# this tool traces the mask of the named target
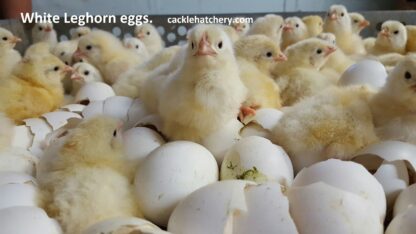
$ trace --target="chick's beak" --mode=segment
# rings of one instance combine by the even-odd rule
[[[361,22],[360,21],[359,27],[364,28],[370,25],[370,22],[366,20],[365,20]]]
[[[280,52],[277,56],[273,57],[273,60],[276,62],[280,62],[287,61],[287,58],[285,54],[281,53]]]
[[[338,18],[336,13],[330,13],[330,17],[329,15],[330,20],[337,20]]]
[[[212,49],[211,44],[208,40],[208,37],[206,33],[204,33],[200,41],[198,46],[198,50],[195,55],[200,56],[211,55],[215,55],[217,54],[213,48]]]
[[[336,47],[329,46],[325,48],[325,56],[327,56],[331,54],[337,50]]]
[[[10,40],[12,41],[10,42],[14,44],[22,41],[22,39],[18,37],[14,37]]]
[[[71,80],[78,81],[82,81],[83,78],[81,77],[79,73],[75,71],[76,72],[73,72],[70,78]]]
[[[52,28],[50,27],[46,27],[45,30],[47,32],[51,32],[52,30]]]
[[[389,37],[390,36],[389,32],[385,29],[384,28],[381,32],[380,30],[380,35],[382,36]]]
[[[141,32],[139,33],[135,36],[139,39],[143,39],[145,35],[143,34],[145,33]]]
[[[289,24],[285,24],[283,27],[283,31],[287,32],[288,31],[293,30],[293,27]]]
[[[75,71],[74,70],[71,66],[65,66],[63,70],[63,72],[67,73],[71,73]]]
[[[78,47],[77,49],[73,54],[73,58],[77,60],[83,58],[81,57],[85,57],[85,53],[83,53]]]

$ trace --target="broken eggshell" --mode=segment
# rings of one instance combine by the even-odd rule
[[[19,172],[5,171],[0,171],[0,185],[9,184],[23,184],[28,183],[36,185],[37,184],[35,178],[30,175],[23,173]]]
[[[49,133],[53,131],[52,127],[45,119],[41,118],[32,118],[30,119],[25,119],[24,122],[26,126],[28,126],[33,136],[33,140],[31,145],[28,149],[31,153],[39,157],[42,155],[42,145],[43,141]]]
[[[33,176],[36,172],[36,165],[38,161],[38,158],[25,149],[17,148],[9,148],[0,152],[0,171],[8,171],[25,173]]]
[[[37,201],[38,192],[36,186],[31,183],[26,183],[22,184],[5,184],[0,186],[0,209],[16,206],[38,206]]]
[[[374,90],[378,90],[383,87],[386,82],[387,78],[387,73],[385,68],[383,64],[375,60],[366,59],[356,63],[350,66],[341,76],[338,82],[339,86],[362,85],[366,85]]]
[[[256,136],[251,136],[242,139],[233,146],[227,153],[221,166],[221,180],[234,179],[240,179],[251,180],[260,183],[268,181],[272,181],[277,182],[286,187],[291,185],[294,176],[293,173],[293,168],[289,157],[281,147],[274,144],[269,140],[265,138]]]
[[[414,234],[416,229],[416,221],[415,223],[416,217],[416,207],[412,206],[404,211],[404,212],[400,213],[396,216],[394,218],[390,223],[387,229],[386,230],[385,234]]]
[[[163,231],[157,226],[146,220],[134,217],[118,217],[104,220],[92,225],[83,231],[82,234],[95,234],[126,233],[131,233],[131,234],[135,233],[158,234],[168,234],[168,232]]]
[[[33,139],[34,137],[28,126],[24,125],[14,126],[14,133],[12,137],[11,146],[20,148],[27,149],[32,145]]]
[[[413,184],[402,191],[397,198],[394,207],[394,216],[396,216],[401,213],[404,212],[411,207],[415,207],[416,205],[416,184]]]
[[[83,104],[87,104],[94,101],[102,101],[110,97],[115,96],[115,94],[111,86],[102,82],[89,82],[82,86],[75,96],[75,103]]]
[[[81,104],[68,104],[70,105],[66,105],[59,108],[62,110],[67,111],[79,114],[81,114],[83,110],[86,106]]]
[[[51,112],[43,114],[42,117],[46,119],[47,123],[51,126],[53,131],[54,131],[64,126],[68,123],[68,120],[73,118],[77,119],[81,119],[82,117],[78,114],[72,112],[62,111],[54,111],[56,112]]]
[[[259,136],[263,137],[268,138],[271,131],[277,124],[282,116],[283,116],[283,112],[279,110],[271,108],[265,108],[256,110],[256,114],[247,116],[243,121],[245,127],[241,131],[241,136],[245,137],[250,136]]]
[[[155,130],[162,135],[162,130],[163,124],[162,120],[160,116],[156,114],[151,114],[153,115],[148,115],[140,119],[135,125],[135,127],[147,127]]]
[[[145,107],[144,103],[139,99],[134,99],[128,111],[127,116],[126,128],[130,128],[134,126],[139,120],[149,115],[150,114]]]

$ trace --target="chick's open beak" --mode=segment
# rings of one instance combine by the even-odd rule
[[[361,22],[360,21],[359,27],[364,28],[370,25],[370,22],[366,20],[365,20]]]
[[[208,37],[206,33],[205,32],[200,40],[198,47],[198,50],[195,55],[200,56],[211,55],[215,55],[217,54],[213,48],[212,49],[211,44],[208,40]]]
[[[327,56],[331,54],[337,50],[336,47],[329,46],[325,48],[325,56]]]
[[[277,62],[287,61],[287,58],[285,54],[281,53],[280,52],[277,56],[273,57],[273,60]]]
[[[14,44],[22,41],[22,39],[18,37],[14,37],[10,40],[12,41],[10,42]]]

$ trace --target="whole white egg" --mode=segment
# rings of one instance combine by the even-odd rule
[[[339,78],[338,84],[342,86],[359,85],[366,85],[374,90],[378,90],[383,87],[386,82],[387,78],[387,73],[385,68],[383,64],[375,60],[370,60],[366,59],[368,60],[363,60],[352,65],[342,74],[340,80]]]

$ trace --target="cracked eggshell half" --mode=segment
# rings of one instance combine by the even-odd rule
[[[397,198],[394,207],[394,211],[393,209],[394,216],[396,216],[401,213],[412,207],[416,207],[416,184],[413,184],[402,191]]]
[[[14,133],[12,137],[11,146],[13,147],[17,147],[25,149],[28,149],[32,144],[34,137],[28,126],[24,125],[14,126]]]
[[[241,130],[241,134],[243,137],[252,136],[261,136],[267,138],[272,130],[276,125],[279,121],[282,116],[283,116],[283,112],[279,110],[271,108],[264,108],[256,111],[256,114],[253,116],[249,116],[242,121],[246,126]]]
[[[124,122],[123,123],[127,121],[128,119],[128,112],[134,100],[128,97],[120,96],[114,96],[108,98],[104,101],[103,110],[103,114],[120,120]]]
[[[134,126],[139,120],[149,115],[150,114],[146,108],[145,107],[144,103],[139,99],[134,99],[128,111],[127,116],[126,128],[130,128]]]
[[[221,128],[217,131],[204,138],[202,141],[202,145],[206,147],[214,156],[216,159],[218,164],[221,165],[221,164],[228,149],[241,139],[240,132],[244,125],[236,119],[232,119],[232,120],[228,122],[225,126]]]
[[[32,154],[28,151],[20,148],[9,148],[0,152],[0,171],[7,171],[24,173],[29,175],[34,176],[36,172],[36,165],[38,162],[38,158]]]
[[[386,230],[385,234],[414,234],[416,229],[416,221],[415,223],[416,217],[416,207],[412,206],[405,211],[401,213],[400,213],[396,216],[394,218],[390,223],[387,229]]]
[[[39,157],[42,155],[42,144],[44,140],[49,133],[53,131],[52,127],[45,119],[41,118],[32,118],[28,119],[24,120],[25,125],[29,127],[30,130],[33,135],[33,139],[32,144],[28,149],[30,152]]]
[[[272,181],[277,182],[286,187],[291,185],[294,176],[293,173],[293,168],[289,157],[281,147],[274,144],[269,140],[265,138],[256,136],[251,136],[242,139],[231,148],[227,153],[221,166],[221,180],[234,179],[242,179],[251,180],[260,183],[268,181]]]
[[[32,183],[27,183],[23,184],[5,184],[0,186],[0,209],[16,206],[38,206],[37,201],[38,192],[36,186]]]
[[[82,119],[82,117],[78,114],[72,112],[62,111],[54,111],[56,112],[51,112],[43,114],[42,117],[47,121],[50,126],[52,126],[53,131],[54,131],[64,126],[68,123],[68,120],[73,118],[78,119]]]
[[[28,233],[33,234],[63,234],[61,229],[55,220],[49,218],[45,211],[41,209],[36,207],[21,206],[19,207],[12,207],[0,210],[0,233],[17,234],[24,234]]]
[[[60,107],[61,110],[66,111],[72,112],[74,113],[81,114],[83,110],[86,106],[81,104],[70,104]]]
[[[177,204],[188,195],[199,188],[218,180],[218,167],[215,158],[207,149],[200,145],[192,142],[184,141],[175,141],[163,145],[151,152],[139,166],[135,178],[135,188],[136,196],[140,209],[143,213],[146,219],[160,226],[166,226],[170,215]]]
[[[5,171],[0,171],[0,187],[1,185],[10,184],[32,184],[37,185],[35,178],[30,175],[23,173],[19,172]]]
[[[82,112],[82,116],[86,119],[92,118],[98,115],[102,115],[104,110],[104,101],[95,101],[93,102],[92,102],[85,107]]]
[[[387,78],[387,73],[385,68],[383,64],[375,60],[371,60],[367,59],[368,60],[363,60],[352,65],[342,74],[340,80],[339,78],[338,84],[342,86],[359,85],[366,85],[374,90],[378,90],[383,87],[386,82]]]
[[[134,217],[118,217],[104,220],[92,225],[83,231],[82,234],[101,234],[120,233],[120,234],[124,233],[128,234],[129,233],[135,233],[158,234],[168,234],[168,232],[163,231],[157,226],[150,222],[146,220]]]
[[[305,186],[318,182],[322,182],[340,189],[346,191],[353,193],[360,196],[371,204],[372,204],[379,214],[380,220],[384,220],[386,212],[386,197],[383,188],[376,178],[372,175],[361,165],[357,163],[348,161],[343,161],[336,159],[331,159],[317,163],[300,171],[295,178],[292,185],[293,188]]]
[[[102,101],[110,97],[115,96],[115,92],[113,90],[111,86],[102,82],[91,82],[86,84],[80,88],[75,97],[75,103],[83,104],[84,103],[88,103],[96,101]]]
[[[375,209],[373,205],[363,198],[355,194],[329,185],[322,182],[318,182],[306,186],[298,187],[290,187],[288,195],[290,206],[290,213],[297,226],[299,233],[317,234],[328,233],[366,233],[383,234],[383,224],[380,220],[379,212]]]

